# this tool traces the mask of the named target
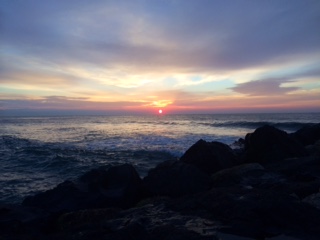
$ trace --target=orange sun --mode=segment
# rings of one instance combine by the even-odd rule
[[[161,108],[158,112],[160,113],[158,114],[163,114],[161,113],[163,112]]]

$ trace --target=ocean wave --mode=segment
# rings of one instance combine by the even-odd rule
[[[262,126],[267,125],[273,126],[280,129],[284,129],[297,130],[299,129],[317,124],[318,123],[312,123],[292,122],[279,122],[261,121],[257,122],[253,121],[226,121],[226,122],[206,123],[199,123],[199,124],[207,126],[215,127],[228,128],[238,128],[255,129]]]

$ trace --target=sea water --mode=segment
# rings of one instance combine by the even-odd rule
[[[288,132],[293,132],[305,126],[320,122],[320,113],[304,113],[302,114],[234,114],[202,115],[157,115],[135,116],[77,116],[35,117],[0,117],[0,202],[11,203],[17,203],[22,201],[25,196],[47,190],[68,179],[73,179],[93,168],[106,167],[127,163],[134,165],[141,177],[146,176],[149,169],[153,168],[160,162],[171,159],[177,159],[193,144],[200,139],[208,141],[218,141],[230,144],[261,126],[268,124]]]

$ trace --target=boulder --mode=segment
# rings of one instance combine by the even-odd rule
[[[266,125],[257,129],[252,133],[247,134],[245,138],[245,154],[244,158],[246,162],[255,162],[264,163],[278,161],[286,158],[295,157],[299,157],[306,156],[307,152],[302,145],[285,132],[269,125]]]
[[[236,163],[236,158],[232,150],[228,145],[218,142],[207,142],[203,140],[200,140],[190,147],[180,159],[183,162],[191,164],[197,167],[204,172],[208,174],[211,174],[220,170],[234,166]]]
[[[317,140],[320,140],[320,123],[318,124],[312,125],[304,127],[292,134],[291,135],[301,143],[305,146],[314,144]]]
[[[144,197],[144,190],[141,178],[140,177],[136,170],[132,165],[128,164],[124,164],[124,165],[112,167],[107,172],[107,179],[106,177],[107,183],[106,188],[104,188],[104,195],[110,199],[111,206],[117,206],[127,208],[132,206]]]
[[[162,196],[177,197],[204,191],[209,189],[211,185],[211,181],[209,176],[194,166],[180,161],[174,161],[170,160],[160,164],[155,168],[150,170],[147,176],[143,180],[145,186],[151,195],[155,196],[159,195]]]
[[[132,206],[142,198],[144,193],[142,185],[142,181],[133,166],[128,164],[112,167],[107,170],[101,168],[92,170],[88,172],[75,181],[66,181],[60,184],[55,188],[39,194],[25,198],[23,202],[23,206],[31,206],[46,209],[51,212],[65,212],[91,208],[114,207],[118,207],[127,208]]]
[[[236,186],[249,189],[254,188],[272,188],[279,187],[286,179],[280,174],[270,171],[266,170],[264,167],[257,163],[247,163],[249,164],[244,164],[230,168],[222,170],[216,173],[211,176],[213,187],[229,187]]]

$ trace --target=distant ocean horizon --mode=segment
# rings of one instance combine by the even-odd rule
[[[320,123],[320,113],[276,113],[220,114],[182,114],[172,115],[166,114],[160,115],[107,115],[99,116],[95,115],[63,116],[6,116],[0,115],[0,171],[0,202],[9,203],[21,202],[25,196],[52,188],[65,180],[75,178],[93,168],[111,166],[125,163],[129,163],[134,165],[141,177],[146,176],[149,169],[153,168],[160,162],[171,159],[177,159],[193,144],[201,139],[208,141],[218,141],[229,145],[261,126],[268,124],[290,133],[309,125]]]

